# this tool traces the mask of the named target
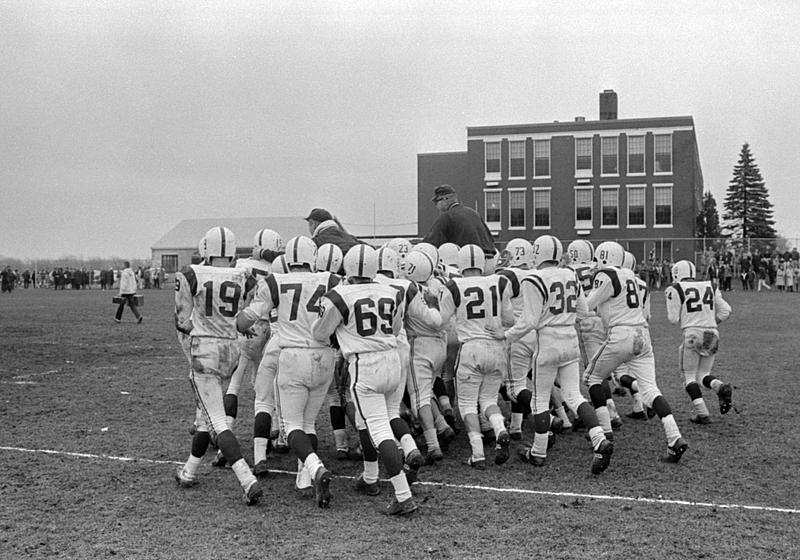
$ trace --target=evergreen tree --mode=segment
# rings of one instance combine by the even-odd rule
[[[768,238],[772,239],[776,237],[775,222],[773,218],[773,206],[768,197],[768,193],[760,171],[750,150],[749,144],[745,143],[741,150],[738,163],[734,166],[732,178],[728,186],[724,204],[725,212],[723,217],[730,236],[744,240],[750,238]]]
[[[696,236],[706,238],[716,238],[720,237],[720,224],[716,201],[710,191],[705,191],[703,198],[703,204],[700,212],[697,217]]]

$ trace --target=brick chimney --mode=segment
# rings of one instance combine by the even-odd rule
[[[599,104],[599,120],[617,120],[617,111],[618,105],[617,94],[611,89],[607,89],[600,93]]]

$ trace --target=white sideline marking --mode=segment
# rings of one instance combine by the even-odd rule
[[[518,488],[503,488],[479,485],[457,484],[420,481],[414,484],[425,486],[473,490],[488,492],[511,493],[553,497],[579,498],[586,499],[667,505],[673,505],[725,509],[736,509],[754,511],[800,514],[800,509],[738,504],[729,504],[680,500],[612,495],[599,495],[570,492],[564,492],[533,490]],[[39,453],[91,459],[102,459],[126,462],[135,462],[164,465],[184,465],[181,461],[160,460],[86,453],[82,453],[42,449],[33,449],[5,446],[0,446],[0,451],[10,451],[30,453]],[[296,472],[270,468],[269,472],[296,476]],[[337,475],[333,478],[352,479],[356,477]]]
[[[19,374],[12,377],[12,379],[23,379],[40,376],[48,375],[56,373],[60,373],[61,370],[56,369],[52,370],[49,370],[41,372],[37,372],[24,374]]]

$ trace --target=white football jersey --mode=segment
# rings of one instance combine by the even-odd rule
[[[251,257],[244,258],[236,260],[236,268],[242,268],[246,270],[255,277],[259,284],[271,273],[271,263],[260,259],[255,259]]]
[[[321,316],[313,325],[314,337],[324,340],[335,332],[343,357],[348,358],[354,354],[382,351],[398,347],[397,336],[402,325],[404,308],[402,296],[394,287],[374,282],[369,283],[341,284],[335,287],[323,296],[321,302]]]
[[[607,267],[596,270],[593,277],[593,287],[586,303],[590,310],[596,308],[606,327],[621,326],[646,326],[646,321],[643,313],[640,289],[636,274],[631,270],[613,267]]]
[[[595,268],[593,265],[587,264],[570,264],[566,267],[573,270],[578,281],[585,296],[590,294],[592,287],[592,278]]]
[[[731,307],[723,298],[721,292],[713,287],[711,281],[703,281],[685,280],[674,283],[665,290],[665,294],[668,320],[672,323],[679,323],[682,329],[693,327],[711,329],[717,327],[717,321],[723,321],[728,318],[731,312]]]
[[[496,327],[513,324],[514,320],[513,310],[510,301],[511,291],[507,277],[495,274],[487,276],[470,276],[452,279],[447,282],[440,304],[442,315],[445,320],[455,316],[455,328],[458,339],[461,343],[474,339],[494,339],[486,330],[486,326]]]
[[[510,298],[515,319],[518,319],[523,314],[523,299],[521,289],[521,281],[532,273],[531,270],[512,267],[496,271],[496,274],[506,277],[509,282],[509,287],[511,291]]]
[[[281,348],[303,348],[328,346],[313,338],[311,328],[320,313],[319,301],[324,294],[339,283],[340,277],[329,272],[294,271],[287,274],[275,274],[265,277],[263,284],[259,288],[253,303],[242,312],[250,319],[268,319],[272,310],[277,308],[277,323],[279,327],[279,344]]]
[[[180,324],[186,324],[190,318],[193,327],[190,333],[194,337],[210,337],[235,339],[239,336],[236,327],[236,315],[243,306],[249,292],[255,287],[255,280],[245,269],[199,265],[189,265],[176,275],[176,321]]]
[[[517,340],[532,330],[540,330],[546,328],[574,328],[578,315],[585,316],[587,308],[581,287],[573,271],[569,268],[547,267],[533,272],[520,283],[525,304],[522,318],[505,335],[510,340]]]
[[[401,338],[405,337],[409,334],[419,336],[437,336],[441,334],[442,323],[441,316],[438,310],[428,307],[418,286],[413,282],[407,279],[397,279],[378,274],[375,279],[376,282],[391,286],[397,290],[402,297],[404,309],[404,321]]]

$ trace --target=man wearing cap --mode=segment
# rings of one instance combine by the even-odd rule
[[[331,243],[339,247],[344,255],[352,247],[361,243],[361,241],[347,232],[344,228],[329,211],[319,208],[313,208],[306,219],[312,239],[318,247],[326,243]]]
[[[494,261],[494,255],[496,251],[492,234],[480,216],[475,210],[463,206],[459,201],[455,189],[449,184],[436,186],[432,200],[440,212],[440,216],[436,219],[424,241],[432,244],[437,247],[447,242],[454,243],[460,247],[470,244],[476,245],[482,248],[486,256],[487,266]],[[493,266],[486,270],[493,271]]]

